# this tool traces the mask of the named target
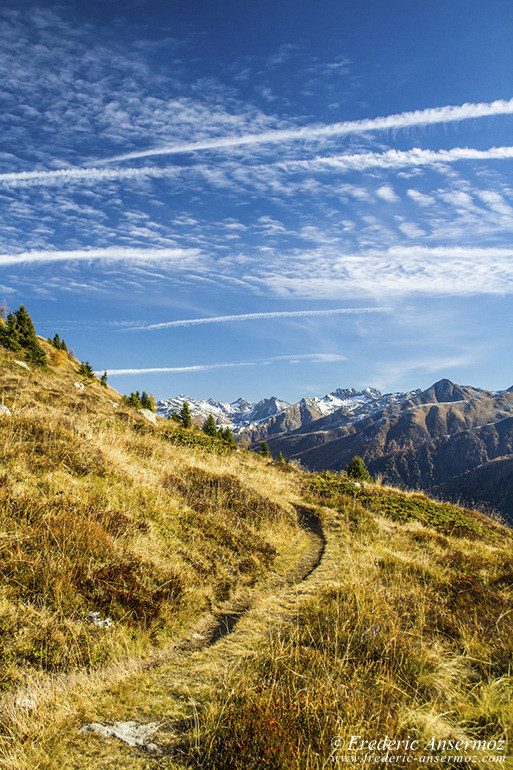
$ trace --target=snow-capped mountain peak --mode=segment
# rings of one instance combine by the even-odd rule
[[[304,398],[294,406],[275,396],[264,398],[253,404],[242,396],[230,404],[210,398],[206,400],[198,400],[182,394],[157,402],[157,413],[168,418],[172,412],[180,412],[184,402],[188,402],[193,419],[201,423],[212,413],[218,425],[230,425],[239,432],[252,426],[260,426],[281,414],[299,407],[300,414],[311,415],[313,411],[319,417],[329,415],[340,409],[351,412],[380,398],[382,394],[374,388],[368,387],[358,392],[353,388],[338,388],[323,397]]]

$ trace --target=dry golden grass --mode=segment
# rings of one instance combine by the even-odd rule
[[[276,629],[224,682],[220,681],[218,694],[204,709],[199,736],[175,749],[173,756],[187,766],[217,768],[321,768],[332,764],[338,754],[347,755],[351,736],[358,735],[370,741],[387,735],[398,741],[417,737],[422,747],[435,738],[435,748],[423,754],[452,756],[462,752],[437,751],[438,741],[462,740],[503,741],[511,757],[513,714],[513,681],[511,674],[513,647],[512,586],[513,582],[511,538],[505,547],[481,548],[479,542],[450,537],[441,539],[433,529],[405,524],[349,535],[350,524],[344,523],[338,531],[339,553],[330,559],[329,581],[298,603],[294,619]],[[476,762],[448,766],[491,767],[487,751],[478,750]],[[413,752],[410,766],[421,767],[421,751]],[[332,739],[337,735],[346,751],[333,750]],[[360,766],[372,766],[371,759]]]
[[[96,382],[86,382],[84,391],[76,388],[78,363],[63,356],[51,356],[49,369],[28,371],[16,365],[7,350],[0,361],[0,389],[13,417],[0,419],[0,689],[13,694],[0,719],[0,739],[6,767],[30,765],[30,744],[39,742],[44,706],[28,710],[15,704],[71,698],[78,688],[85,697],[105,680],[132,670],[137,660],[171,644],[193,620],[244,589],[252,587],[270,571],[284,570],[293,557],[292,538],[302,536],[291,503],[297,497],[296,482],[247,453],[233,452],[193,431],[186,432],[162,420],[155,428],[132,409],[120,406],[120,395]],[[60,709],[55,708],[46,731],[58,730]],[[25,736],[25,745],[15,763],[12,747]],[[94,625],[92,611],[101,620],[111,619],[109,627]],[[175,437],[191,443],[177,447]]]

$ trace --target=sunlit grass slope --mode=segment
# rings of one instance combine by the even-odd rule
[[[182,744],[174,759],[191,767],[234,768],[318,768],[332,766],[341,756],[355,755],[361,767],[375,766],[365,751],[348,751],[353,735],[365,740],[417,740],[427,751],[408,752],[410,767],[423,767],[426,755],[453,767],[496,767],[489,754],[502,757],[501,767],[511,767],[513,712],[513,539],[510,531],[474,512],[435,502],[420,494],[407,494],[372,484],[358,486],[337,474],[304,474],[302,480],[305,498],[323,508],[330,549],[316,589],[297,601],[293,614],[264,639],[220,682],[217,696],[205,707],[200,740]],[[447,750],[451,740],[478,744],[478,750],[466,752],[475,760],[461,763],[455,758],[464,752]],[[483,743],[505,747],[498,754],[481,748]]]
[[[0,416],[0,688],[6,693],[27,687],[35,692],[75,671],[91,671],[132,657],[145,656],[166,645],[205,612],[254,586],[270,571],[283,571],[307,543],[290,502],[298,497],[297,481],[247,452],[231,449],[223,441],[159,418],[155,426],[134,409],[123,405],[119,394],[95,380],[78,376],[78,362],[40,340],[50,362],[46,368],[20,366],[14,354],[0,347],[0,397],[13,416]],[[7,746],[16,733],[15,715],[4,709],[0,729]]]

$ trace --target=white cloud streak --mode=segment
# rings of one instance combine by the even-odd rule
[[[73,182],[82,182],[89,183],[114,181],[128,179],[142,180],[153,177],[161,178],[175,176],[183,170],[175,166],[169,166],[165,168],[148,167],[115,169],[90,167],[86,168],[65,168],[47,171],[37,171],[11,172],[0,174],[0,186],[7,187],[50,186]]]
[[[380,312],[390,312],[391,308],[374,308],[350,308],[319,310],[283,311],[245,314],[178,320],[142,326],[138,326],[123,330],[124,331],[150,330],[167,328],[186,327],[215,323],[238,322],[267,319],[286,318],[317,317],[338,315],[345,314],[362,314]]]
[[[63,261],[85,261],[94,260],[164,262],[170,261],[178,263],[180,267],[191,267],[197,263],[200,254],[196,249],[164,248],[155,249],[151,248],[107,247],[103,248],[82,249],[63,251],[52,250],[23,252],[16,254],[0,254],[0,267],[26,263],[47,263]]]
[[[496,160],[513,159],[513,146],[503,146],[492,148],[488,150],[479,150],[472,148],[454,148],[450,150],[431,151],[417,148],[407,151],[392,150],[382,153],[359,153],[334,156],[320,157],[302,161],[288,161],[276,164],[289,171],[302,170],[333,170],[344,171],[357,170],[361,171],[374,168],[396,169],[409,166],[432,165],[468,160]]]
[[[250,171],[255,171],[276,168],[290,172],[301,171],[313,172],[320,171],[363,171],[376,168],[391,169],[418,166],[444,164],[468,160],[480,161],[513,159],[513,146],[503,146],[482,150],[471,148],[455,148],[440,151],[424,150],[417,148],[407,151],[392,150],[382,153],[359,153],[320,157],[304,160],[295,160],[266,164],[249,165],[242,167]],[[67,168],[48,171],[33,171],[0,173],[0,186],[8,188],[40,186],[48,187],[70,183],[92,184],[113,181],[175,178],[192,173],[206,176],[209,180],[213,169],[209,166],[203,165],[180,167],[172,166],[161,167],[144,166],[139,168]],[[240,165],[227,164],[221,167],[227,172],[240,170]]]
[[[147,157],[185,153],[211,149],[226,149],[239,146],[288,142],[298,140],[305,141],[367,132],[406,128],[452,122],[491,116],[513,114],[513,99],[509,100],[499,100],[489,103],[468,103],[458,106],[447,106],[407,112],[370,119],[343,122],[321,126],[309,126],[301,128],[281,129],[237,136],[222,137],[194,142],[187,142],[151,149],[129,153],[106,159],[102,162],[108,163]]]
[[[109,376],[135,375],[140,374],[167,373],[193,373],[207,371],[224,368],[236,368],[263,365],[281,361],[293,363],[308,360],[313,362],[328,363],[346,361],[346,357],[340,354],[306,353],[308,354],[291,354],[287,355],[270,357],[247,362],[218,363],[214,364],[203,364],[180,367],[162,367],[119,369],[106,370]],[[104,370],[98,370],[95,374],[101,374]]]

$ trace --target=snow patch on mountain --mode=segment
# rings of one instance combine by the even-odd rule
[[[157,401],[157,414],[169,418],[173,412],[180,412],[184,402],[188,402],[193,420],[201,423],[212,413],[218,425],[229,425],[238,433],[254,426],[258,426],[290,408],[296,406],[274,396],[252,403],[242,397],[231,403],[216,400],[212,398],[205,400],[198,400],[182,394],[168,399]],[[303,398],[298,404],[317,408],[319,416],[328,416],[340,409],[351,413],[357,411],[363,406],[369,406],[383,398],[379,390],[368,387],[360,391],[350,388],[345,389],[339,388],[322,397]]]

